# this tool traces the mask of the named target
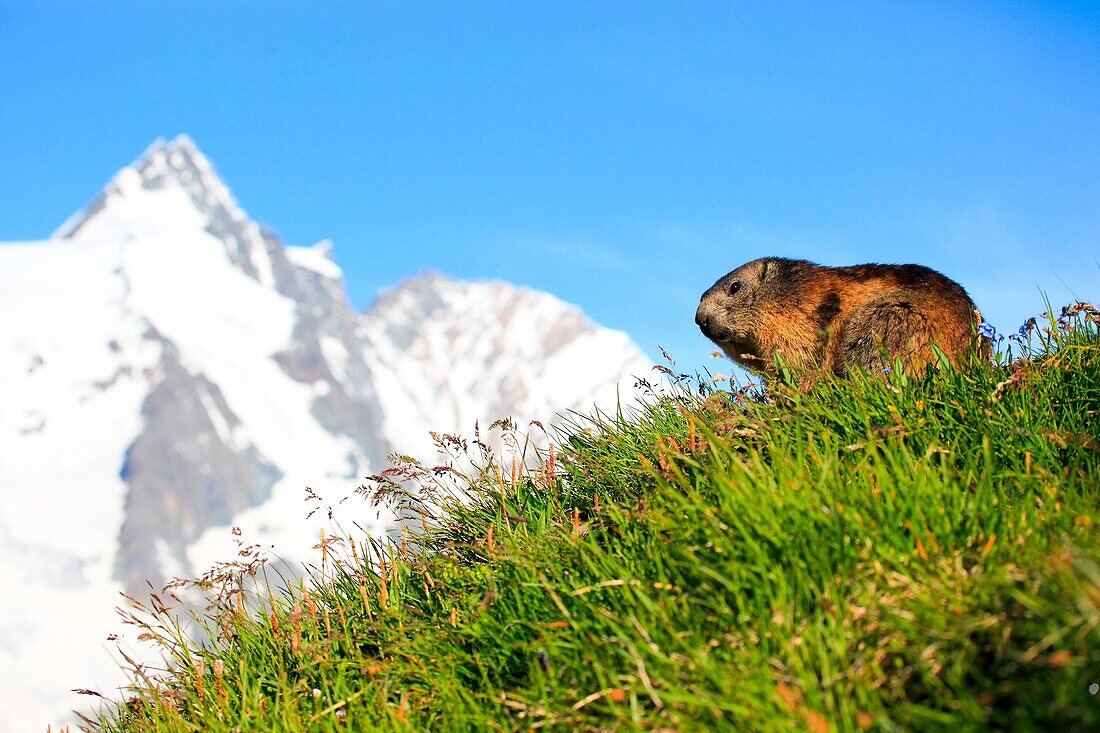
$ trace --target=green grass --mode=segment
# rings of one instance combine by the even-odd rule
[[[820,382],[807,392],[779,383],[768,394],[714,391],[679,383],[635,415],[577,417],[537,469],[518,471],[472,442],[440,437],[455,453],[474,454],[474,467],[461,474],[403,462],[378,481],[411,518],[404,536],[387,547],[326,537],[324,556],[308,582],[267,596],[238,593],[261,562],[251,556],[208,577],[212,608],[201,618],[206,630],[187,633],[157,603],[133,616],[171,660],[171,672],[137,671],[132,699],[104,712],[97,724],[107,731],[644,729],[689,730],[1096,730],[1100,725],[1100,698],[1087,689],[1100,679],[1100,354],[1095,313],[1084,309],[1042,329],[1003,366],[934,371],[918,381],[898,375]]]

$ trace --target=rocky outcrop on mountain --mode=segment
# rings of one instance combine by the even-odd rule
[[[311,413],[329,432],[347,435],[359,446],[372,465],[381,465],[392,446],[383,436],[381,425],[382,410],[362,350],[357,330],[357,317],[347,302],[339,269],[331,261],[327,242],[304,251],[294,250],[293,256],[299,264],[291,264],[277,284],[280,291],[296,303],[296,317],[289,347],[273,357],[288,376],[299,382],[316,386]]]
[[[128,487],[113,578],[121,582],[129,594],[139,596],[149,585],[159,589],[167,580],[162,562],[165,551],[171,554],[174,566],[188,575],[196,574],[187,559],[188,546],[209,528],[229,525],[237,514],[266,500],[283,472],[263,458],[243,433],[239,417],[229,408],[219,387],[202,374],[192,374],[181,364],[176,346],[151,328],[146,338],[161,344],[161,360],[150,376],[152,385],[141,407],[144,428],[127,449],[119,472]]]

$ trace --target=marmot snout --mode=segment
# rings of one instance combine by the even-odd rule
[[[775,355],[793,368],[803,370],[816,369],[844,376],[854,367],[881,373],[897,358],[907,374],[918,375],[936,360],[935,345],[956,365],[974,349],[988,357],[990,343],[976,332],[982,318],[962,286],[934,270],[918,265],[884,265],[872,264],[831,268],[800,260],[762,258],[747,263],[718,280],[702,297],[695,319],[701,330],[734,361],[755,372],[772,375]]]

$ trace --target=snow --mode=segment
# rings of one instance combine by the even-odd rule
[[[125,283],[116,270],[122,248],[118,244],[96,243],[84,248],[68,241],[0,246],[0,438],[0,587],[8,589],[7,601],[0,609],[0,685],[7,701],[0,709],[0,731],[42,729],[48,717],[84,703],[67,690],[101,684],[108,690],[121,681],[115,664],[102,648],[102,639],[117,626],[113,609],[119,602],[119,587],[111,578],[126,489],[118,474],[122,454],[141,428],[140,407],[146,388],[143,379],[123,376],[102,392],[93,383],[106,383],[126,364],[135,375],[156,361],[158,349],[140,341],[143,325],[124,306]],[[21,429],[31,411],[43,422],[41,431],[24,434]],[[110,342],[127,345],[115,353]],[[31,372],[28,364],[42,362]]]
[[[231,426],[226,416],[222,411],[214,398],[203,384],[198,390],[198,396],[210,419],[218,436],[222,443],[237,451],[245,449],[250,443],[246,438],[244,429],[239,426]]]
[[[326,240],[309,247],[286,247],[285,251],[288,258],[293,264],[317,273],[331,280],[341,280],[342,272],[338,265],[330,259],[331,243]]]
[[[113,354],[108,343],[134,339],[141,327],[119,302],[125,285],[115,270],[119,248],[108,244],[81,249],[68,242],[51,242],[39,245],[0,245],[0,332],[5,340],[0,358],[0,382],[11,397],[0,401],[0,435],[20,435],[19,441],[0,440],[0,483],[6,491],[0,510],[18,522],[9,522],[10,530],[23,543],[46,535],[66,551],[85,552],[88,521],[95,531],[105,530],[111,523],[102,521],[119,514],[124,486],[116,479],[108,497],[78,490],[86,475],[117,475],[117,465],[104,464],[104,456],[115,458],[139,430],[138,410],[144,386],[126,378],[101,393],[92,384],[109,381],[121,365],[132,362],[140,367],[155,354],[136,348],[131,353]],[[22,433],[31,409],[44,426],[40,432]],[[109,534],[92,544],[109,556],[115,538]],[[42,515],[41,507],[63,505],[72,510],[61,516]],[[42,362],[33,372],[26,367],[34,359]],[[42,328],[43,321],[59,325],[54,328]]]
[[[347,349],[340,340],[324,334],[320,339],[320,345],[326,361],[333,376],[340,382],[347,382],[347,363],[349,355]]]

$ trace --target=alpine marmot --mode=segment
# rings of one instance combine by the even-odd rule
[[[855,368],[882,374],[898,359],[907,374],[918,375],[938,359],[932,345],[936,345],[955,366],[976,350],[988,359],[991,344],[976,331],[982,319],[966,291],[956,282],[925,266],[868,264],[845,267],[826,267],[802,260],[769,257],[753,260],[725,275],[702,295],[695,319],[702,332],[738,364],[763,375],[773,376],[776,355],[793,369],[846,375]]]

